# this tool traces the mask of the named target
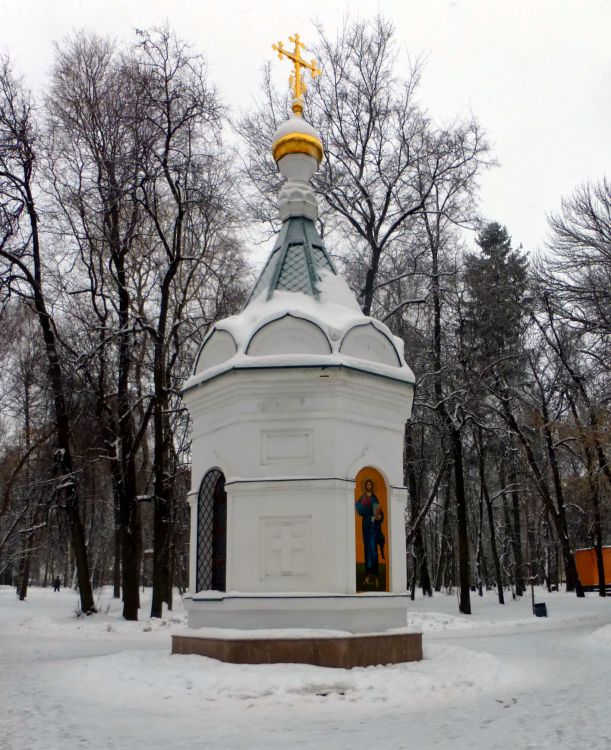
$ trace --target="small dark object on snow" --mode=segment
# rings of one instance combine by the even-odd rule
[[[547,609],[545,603],[535,603],[533,609],[535,616],[540,617],[547,617]]]
[[[61,581],[59,576],[54,579],[53,584],[53,591],[55,592],[59,592],[60,591],[60,587]]]

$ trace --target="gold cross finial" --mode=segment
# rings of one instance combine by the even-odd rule
[[[289,37],[289,41],[294,44],[293,52],[284,49],[282,40],[271,46],[278,54],[279,59],[283,59],[283,56],[292,61],[294,66],[289,81],[294,96],[292,108],[295,114],[301,115],[303,110],[303,96],[307,89],[302,76],[301,68],[307,68],[311,73],[313,79],[322,73],[314,59],[309,63],[301,57],[301,50],[306,48],[297,33]]]

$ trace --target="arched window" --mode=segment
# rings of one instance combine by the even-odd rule
[[[226,541],[227,497],[225,491],[225,477],[219,469],[213,469],[204,476],[199,490],[197,521],[198,525],[197,544],[197,591],[210,590],[226,591]]]

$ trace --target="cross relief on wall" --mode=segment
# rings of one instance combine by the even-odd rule
[[[262,570],[263,577],[305,577],[310,575],[311,523],[311,517],[299,517],[285,518],[261,518]]]

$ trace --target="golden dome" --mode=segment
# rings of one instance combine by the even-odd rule
[[[319,165],[324,156],[323,146],[316,130],[300,116],[295,115],[280,126],[274,135],[272,146],[272,153],[276,163],[287,154],[305,154],[314,158]]]

